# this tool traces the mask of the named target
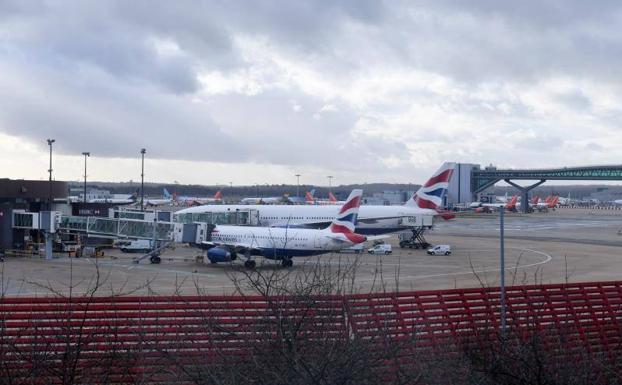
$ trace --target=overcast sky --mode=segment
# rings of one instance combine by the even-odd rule
[[[217,184],[295,183],[294,174],[302,174],[301,183],[327,184],[326,175],[333,175],[335,185],[356,182],[421,182],[444,161],[493,163],[501,167],[537,167],[622,163],[622,7],[618,1],[383,1],[268,1],[10,1],[0,0],[0,177],[47,179],[47,138],[55,138],[55,178],[76,181],[83,176],[83,151],[91,151],[88,175],[91,180],[119,181],[140,180],[139,148],[147,148],[146,181]]]

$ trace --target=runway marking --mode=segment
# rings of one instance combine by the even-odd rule
[[[544,264],[548,263],[552,260],[552,256],[543,252],[535,250],[529,249],[511,248],[507,248],[522,251],[526,251],[541,255],[547,257],[542,261],[524,265],[516,265],[509,267],[505,268],[506,271],[510,270],[514,270],[523,269]],[[478,270],[453,273],[444,273],[427,275],[413,276],[407,276],[404,278],[418,279],[433,278],[437,277],[457,275],[476,274],[490,272],[496,272],[500,269],[485,269],[483,270]]]

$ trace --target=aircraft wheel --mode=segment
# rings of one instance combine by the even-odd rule
[[[253,260],[247,260],[246,262],[245,260],[244,266],[249,269],[254,269],[256,266],[256,262]]]
[[[282,267],[288,268],[293,266],[293,261],[290,259],[283,259],[282,262]]]
[[[161,263],[161,258],[158,256],[154,256],[150,257],[150,262],[153,264],[157,264]]]

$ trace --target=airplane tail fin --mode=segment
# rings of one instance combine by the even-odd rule
[[[313,194],[310,192],[306,192],[305,197],[306,204],[307,203],[311,203],[310,204],[314,203]]]
[[[539,196],[534,196],[531,203],[535,205],[537,205],[538,204],[540,199]]]
[[[367,237],[354,233],[357,221],[358,213],[362,198],[362,189],[354,189],[350,194],[344,205],[340,209],[337,215],[328,228],[331,233],[343,234],[348,240],[354,243],[363,243],[367,238]]]
[[[518,198],[517,194],[516,196],[515,194],[507,204],[506,203],[505,209],[515,209],[517,204]]]
[[[172,197],[171,196],[171,195],[165,187],[163,190],[163,197],[167,199]]]
[[[215,201],[216,200],[220,200],[222,199],[222,195],[221,191],[217,191],[214,196]]]
[[[334,203],[338,201],[332,192],[329,192],[328,195],[329,201]]]
[[[455,167],[455,163],[447,162],[442,165],[433,175],[405,204],[405,206],[411,206],[429,209],[440,209],[442,205],[444,196],[447,191],[451,177]]]

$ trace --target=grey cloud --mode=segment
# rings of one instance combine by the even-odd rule
[[[589,151],[593,151],[598,152],[605,150],[606,149],[602,146],[598,144],[593,142],[590,142],[585,145],[585,149]]]
[[[5,67],[4,73],[18,79],[29,76],[32,84],[20,84],[16,81],[0,78],[0,130],[39,144],[46,137],[55,137],[58,142],[58,150],[67,154],[77,154],[88,149],[102,157],[134,157],[137,150],[146,146],[155,157],[173,159],[238,161],[239,155],[247,153],[243,144],[224,133],[200,106],[172,96],[154,93],[150,94],[144,89],[111,84],[109,76],[95,73],[83,74],[89,81],[88,86],[82,86],[80,77],[58,81],[49,80],[43,73],[33,73],[30,67],[28,75],[7,72]]]
[[[385,115],[398,116],[416,102],[439,106],[449,114],[462,114],[473,121],[486,123],[482,134],[474,134],[484,148],[489,129],[502,137],[522,125],[532,125],[535,118],[522,102],[502,94],[488,99],[475,95],[479,85],[517,83],[530,85],[555,76],[597,80],[622,87],[622,59],[621,6],[616,2],[602,2],[597,6],[581,1],[510,2],[476,1],[383,2],[379,1],[207,1],[187,3],[119,0],[88,2],[42,2],[0,1],[0,74],[0,118],[0,130],[37,142],[50,135],[59,136],[59,150],[74,153],[83,151],[85,142],[95,142],[104,156],[134,157],[137,148],[146,146],[154,156],[172,159],[212,160],[361,168],[382,173],[381,160],[393,155],[406,164],[411,155],[400,138],[355,136],[353,128],[361,116]],[[191,98],[200,96],[197,75],[204,70],[218,70],[225,74],[253,67],[254,58],[245,57],[236,44],[238,37],[266,39],[270,47],[288,59],[294,58],[334,83],[375,75],[375,71],[428,71],[457,82],[462,96],[453,97],[417,86],[395,91],[395,100],[389,97],[358,110],[337,97],[329,102],[339,107],[317,120],[312,115],[328,102],[291,85],[277,90],[266,88],[252,97],[235,93],[207,97],[200,103],[193,103]],[[469,149],[442,129],[444,122],[438,121],[438,127],[424,127],[413,122],[421,141],[438,142],[450,149],[454,139],[457,150],[440,150],[443,156],[461,152],[471,160],[485,152]],[[533,155],[537,151],[549,153],[563,145],[559,131],[549,130],[545,136],[517,140],[514,150]],[[578,110],[591,107],[590,99],[579,92],[558,95],[558,101]],[[163,55],[158,52],[154,41],[174,43],[181,51]],[[291,99],[304,107],[298,112],[291,110]],[[617,127],[617,115],[608,123]]]
[[[397,156],[405,160],[409,155],[406,146],[398,140],[384,137],[374,138],[353,135],[351,131],[359,115],[347,106],[341,105],[329,114],[323,114],[320,120],[313,118],[314,112],[322,107],[323,101],[310,97],[298,96],[296,102],[302,107],[298,112],[291,107],[292,94],[282,91],[267,91],[259,96],[246,96],[226,95],[212,98],[206,107],[211,115],[221,125],[228,128],[228,132],[246,144],[249,152],[247,156],[255,162],[289,165],[310,165],[349,170],[359,170],[364,169],[375,170],[382,169],[378,162],[388,156]]]
[[[579,90],[573,92],[569,92],[557,95],[557,99],[564,104],[570,108],[576,110],[585,110],[591,108],[591,101],[584,93]]]

